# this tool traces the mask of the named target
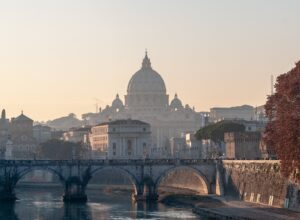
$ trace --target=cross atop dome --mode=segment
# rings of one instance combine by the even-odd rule
[[[149,57],[148,59],[147,50],[146,48],[145,55],[145,56],[143,60],[142,67],[143,68],[151,68],[151,63]]]

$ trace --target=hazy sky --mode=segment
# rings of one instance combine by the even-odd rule
[[[195,107],[200,112],[216,106],[232,106],[245,104],[258,105],[264,104],[267,96],[270,92],[270,74],[278,75],[291,69],[296,61],[300,60],[300,0],[237,0],[233,1],[193,0],[50,0],[0,0],[0,108],[6,108],[9,117],[16,116],[23,110],[26,115],[36,120],[52,119],[73,112],[80,117],[82,113],[95,111],[95,98],[99,99],[100,105],[104,106],[111,103],[117,93],[124,97],[129,79],[140,67],[146,47],[154,69],[159,72],[165,81],[171,99],[176,91],[184,103]]]

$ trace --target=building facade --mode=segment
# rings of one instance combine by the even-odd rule
[[[37,147],[37,142],[33,135],[33,120],[24,115],[23,112],[17,117],[10,120],[6,118],[6,113],[3,109],[0,121],[0,148],[1,158],[6,159],[31,159],[35,158],[36,151]]]
[[[90,136],[90,140],[92,151],[92,155],[97,158],[118,159],[143,159],[148,158],[150,153],[151,139],[151,129],[150,124],[137,120],[126,119],[128,120],[118,120],[102,123],[96,126],[92,127]]]
[[[77,143],[79,142],[81,143],[88,144],[89,142],[89,134],[91,130],[91,127],[89,126],[84,126],[86,127],[72,128],[68,131],[63,133],[62,138],[65,142],[66,141]]]
[[[226,146],[226,157],[230,159],[246,159],[253,160],[261,158],[260,146],[261,136],[261,132],[229,132],[224,134],[224,139]]]
[[[224,120],[228,120],[239,119],[250,121],[255,119],[255,110],[252,106],[246,105],[242,105],[244,106],[226,107],[219,107],[211,108],[210,111],[210,121],[212,122],[216,122]]]
[[[43,143],[51,139],[52,139],[52,132],[50,127],[45,125],[38,124],[33,127],[33,137],[36,139],[37,143],[38,144]]]
[[[16,118],[12,118],[11,121],[11,128],[10,135],[11,133],[12,150],[12,154],[13,158],[22,159],[31,159],[35,158],[37,146],[37,142],[33,136],[33,120],[24,115],[22,111],[21,115]]]

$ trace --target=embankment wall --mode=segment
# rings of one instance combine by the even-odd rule
[[[300,211],[300,186],[296,184],[296,182],[290,179],[283,177],[280,172],[280,161],[274,160],[223,160],[223,169],[222,171],[224,192],[226,196],[238,197],[243,200],[267,205],[277,207],[284,207]]]

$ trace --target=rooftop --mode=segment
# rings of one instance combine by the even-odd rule
[[[101,123],[96,126],[109,125],[151,125],[147,123],[139,120],[125,119],[120,119],[122,120],[117,120]]]
[[[21,115],[14,119],[14,121],[32,121],[33,123],[33,120],[23,114],[23,113],[22,111]]]

